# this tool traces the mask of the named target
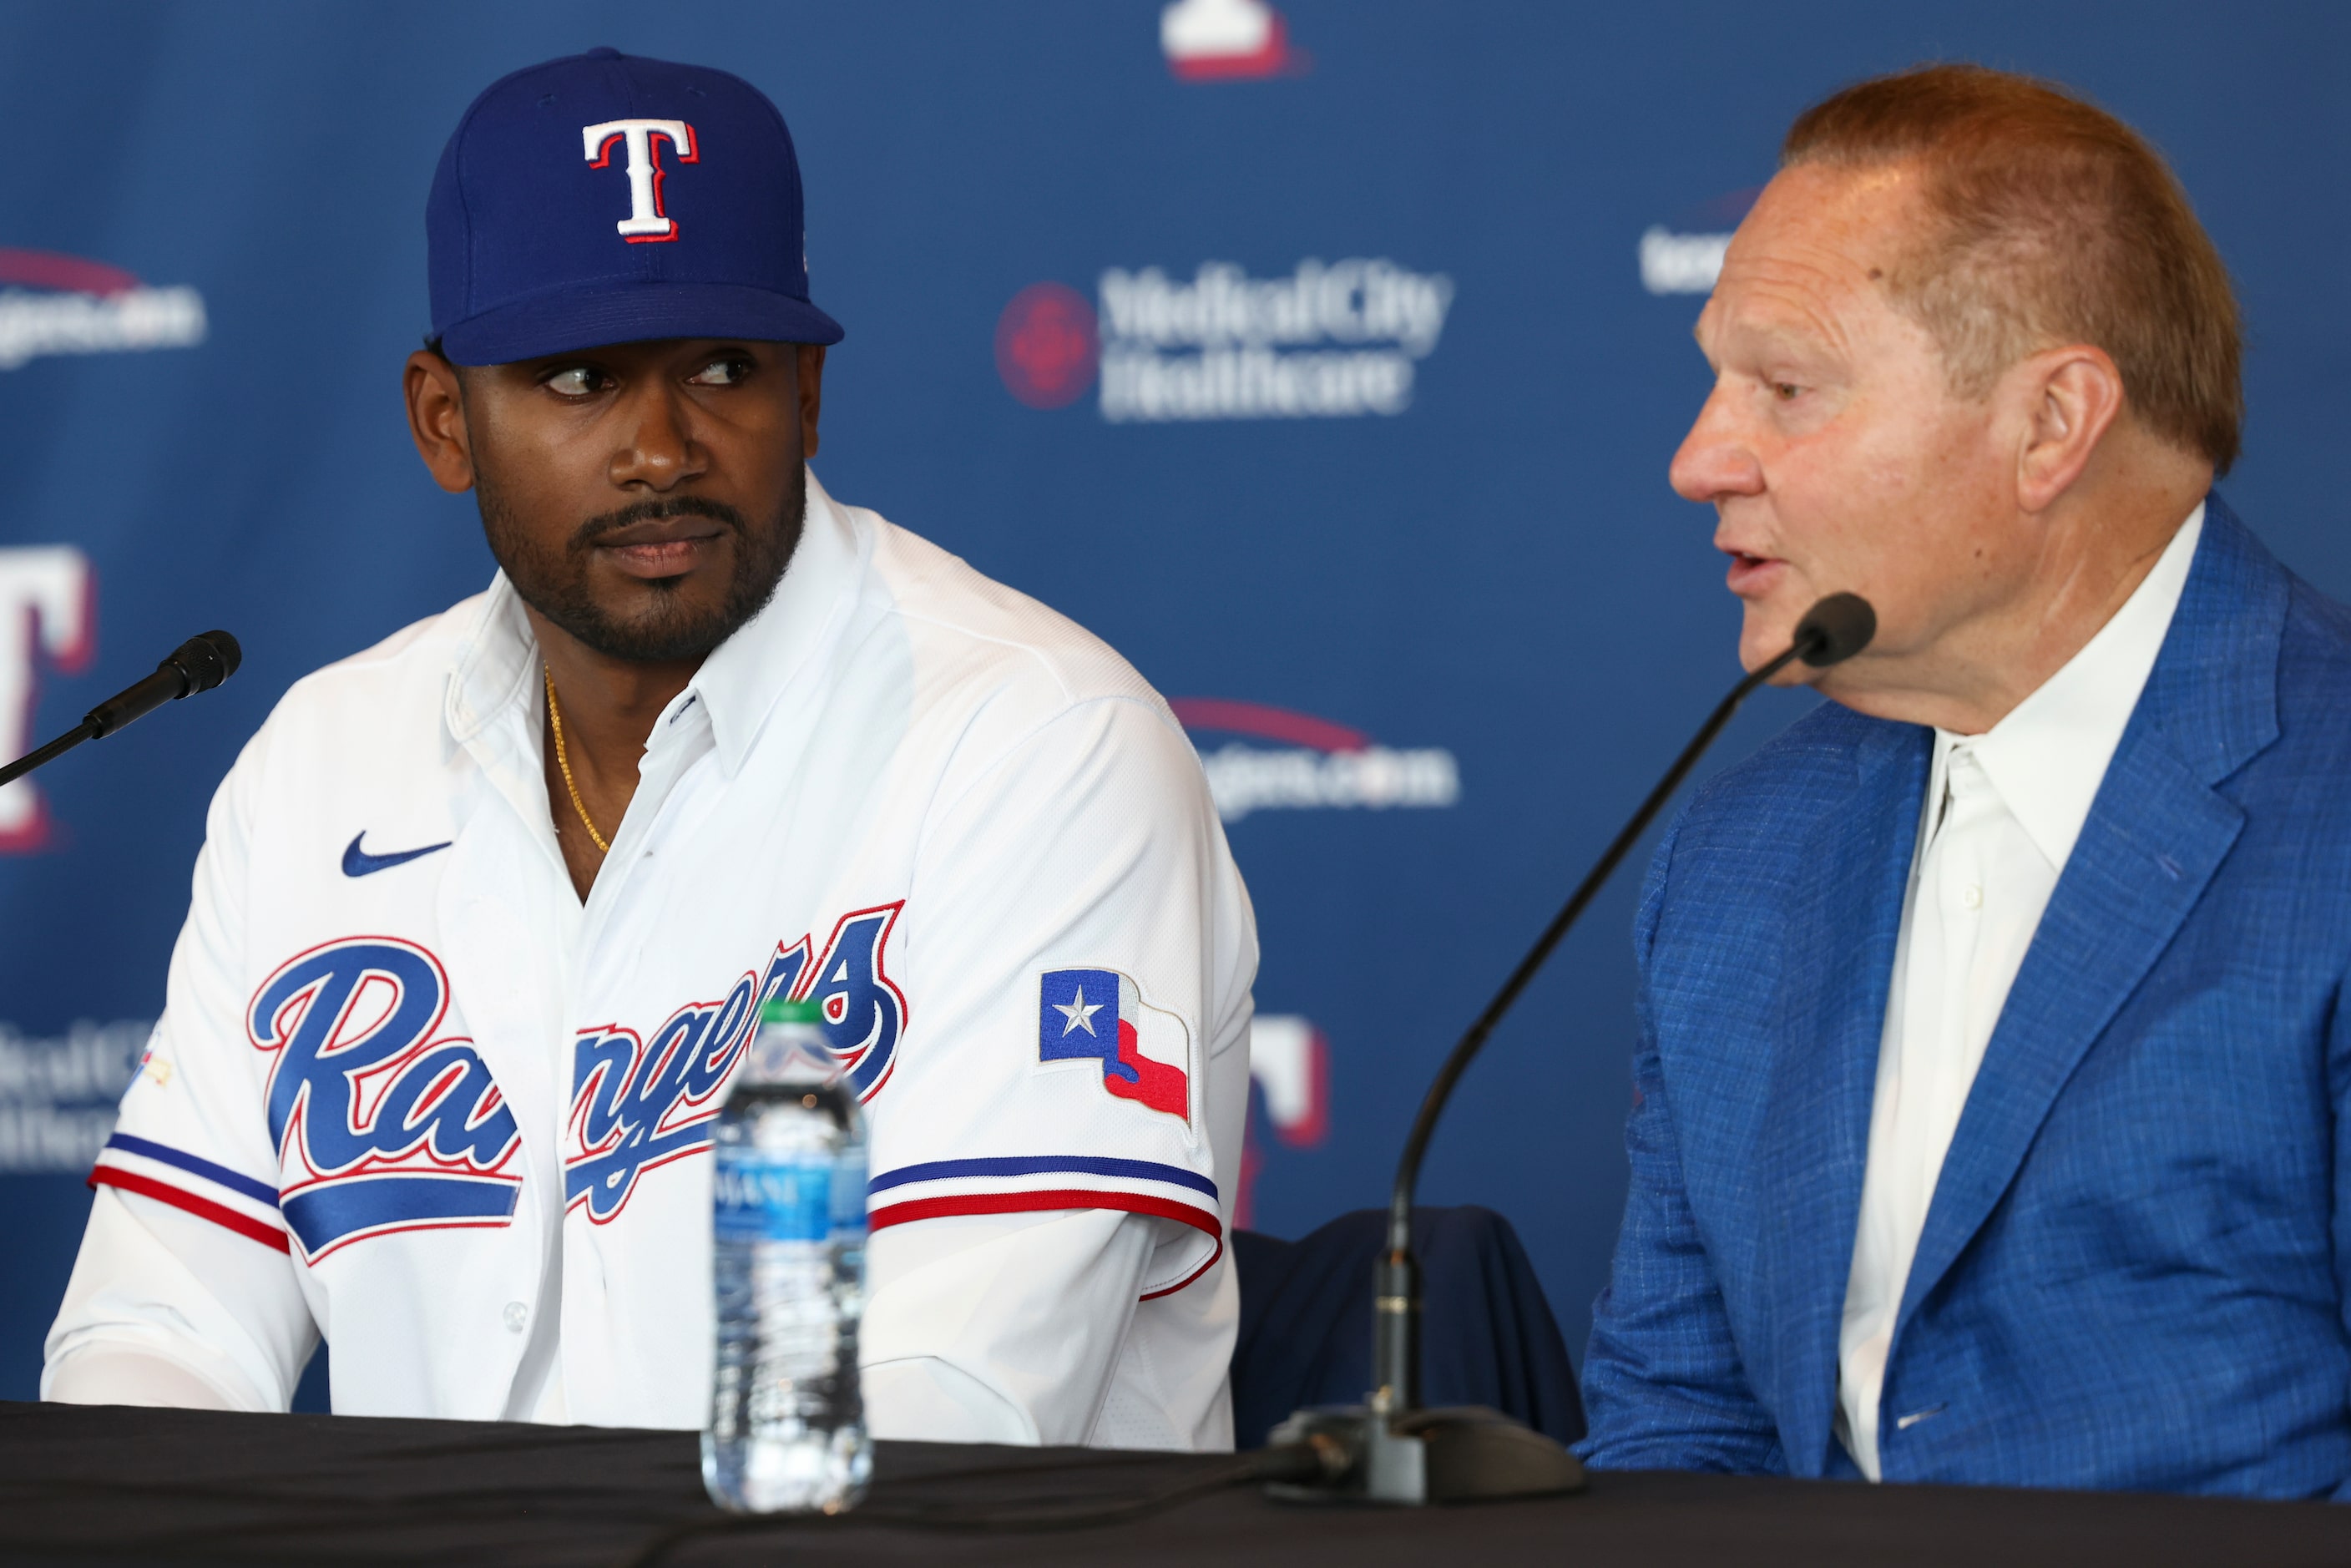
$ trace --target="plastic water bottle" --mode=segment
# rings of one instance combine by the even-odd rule
[[[823,1047],[815,1003],[778,1000],[768,1004],[714,1128],[714,1268],[716,1341],[712,1414],[702,1441],[703,1475],[711,1499],[735,1512],[841,1511],[862,1498],[872,1472],[872,1445],[864,1428],[857,1364],[858,1331],[863,1302],[867,1151],[862,1113]]]

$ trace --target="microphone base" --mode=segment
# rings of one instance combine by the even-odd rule
[[[1270,1435],[1269,1447],[1305,1445],[1323,1454],[1325,1476],[1313,1483],[1274,1482],[1265,1488],[1270,1498],[1290,1502],[1362,1502],[1410,1506],[1563,1495],[1582,1491],[1587,1482],[1580,1460],[1553,1440],[1487,1406],[1460,1406],[1413,1410],[1391,1418],[1368,1406],[1322,1406],[1298,1410]]]

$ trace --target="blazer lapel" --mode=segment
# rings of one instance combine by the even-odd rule
[[[1888,724],[1873,734],[1857,754],[1856,786],[1850,809],[1832,811],[1806,853],[1809,873],[1789,905],[1788,961],[1776,1035],[1782,1056],[1765,1130],[1764,1195],[1775,1356],[1773,1408],[1788,1464],[1796,1475],[1818,1475],[1828,1455],[1834,1406],[1837,1343],[1861,1196],[1875,1082],[1899,925],[1931,754],[1930,731]]]
[[[2241,830],[2242,814],[2143,733],[2117,752],[2098,799],[2131,802],[2126,810],[2094,809],[2017,977],[1979,1071],[1938,1182],[1907,1286],[1896,1333],[1979,1228],[2010,1183],[2060,1091],[2087,1050],[2168,945]]]
[[[2212,788],[2274,740],[2277,649],[2289,592],[2286,574],[2215,497],[2209,498],[2205,533],[2167,640],[1995,1027],[1940,1174],[1897,1315],[1896,1338],[1975,1235],[2009,1186],[2053,1103],[2085,1053],[2171,942],[2242,830],[2242,812]]]

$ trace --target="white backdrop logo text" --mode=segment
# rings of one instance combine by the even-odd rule
[[[1350,258],[1330,263],[1309,258],[1287,276],[1259,279],[1231,262],[1206,262],[1186,280],[1155,268],[1105,270],[1099,278],[1100,407],[1103,419],[1118,423],[1395,415],[1410,406],[1418,362],[1435,350],[1455,296],[1454,280],[1442,273],[1417,273],[1384,258]]]

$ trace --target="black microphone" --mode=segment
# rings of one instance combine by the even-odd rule
[[[214,688],[234,674],[241,664],[241,647],[231,633],[217,630],[193,636],[160,663],[155,672],[92,708],[76,728],[0,769],[0,786],[29,773],[86,740],[106,737],[166,703]]]
[[[1323,1475],[1316,1480],[1270,1485],[1274,1495],[1299,1500],[1344,1496],[1407,1504],[1556,1494],[1582,1489],[1583,1467],[1563,1447],[1495,1411],[1476,1407],[1423,1410],[1419,1406],[1420,1270],[1411,1249],[1411,1213],[1420,1164],[1450,1094],[1495,1028],[1748,696],[1794,661],[1823,669],[1859,653],[1874,638],[1876,616],[1866,600],[1840,592],[1818,601],[1801,620],[1785,652],[1747,674],[1718,706],[1445,1061],[1426,1095],[1402,1152],[1392,1190],[1386,1249],[1375,1270],[1374,1386],[1368,1406],[1300,1410],[1270,1435],[1270,1445],[1305,1444],[1323,1456]]]
[[[1822,599],[1806,613],[1794,632],[1791,653],[1809,665],[1822,669],[1841,663],[1862,651],[1873,641],[1876,626],[1875,612],[1867,601],[1854,593],[1836,593]],[[1766,675],[1786,663],[1785,655]]]

